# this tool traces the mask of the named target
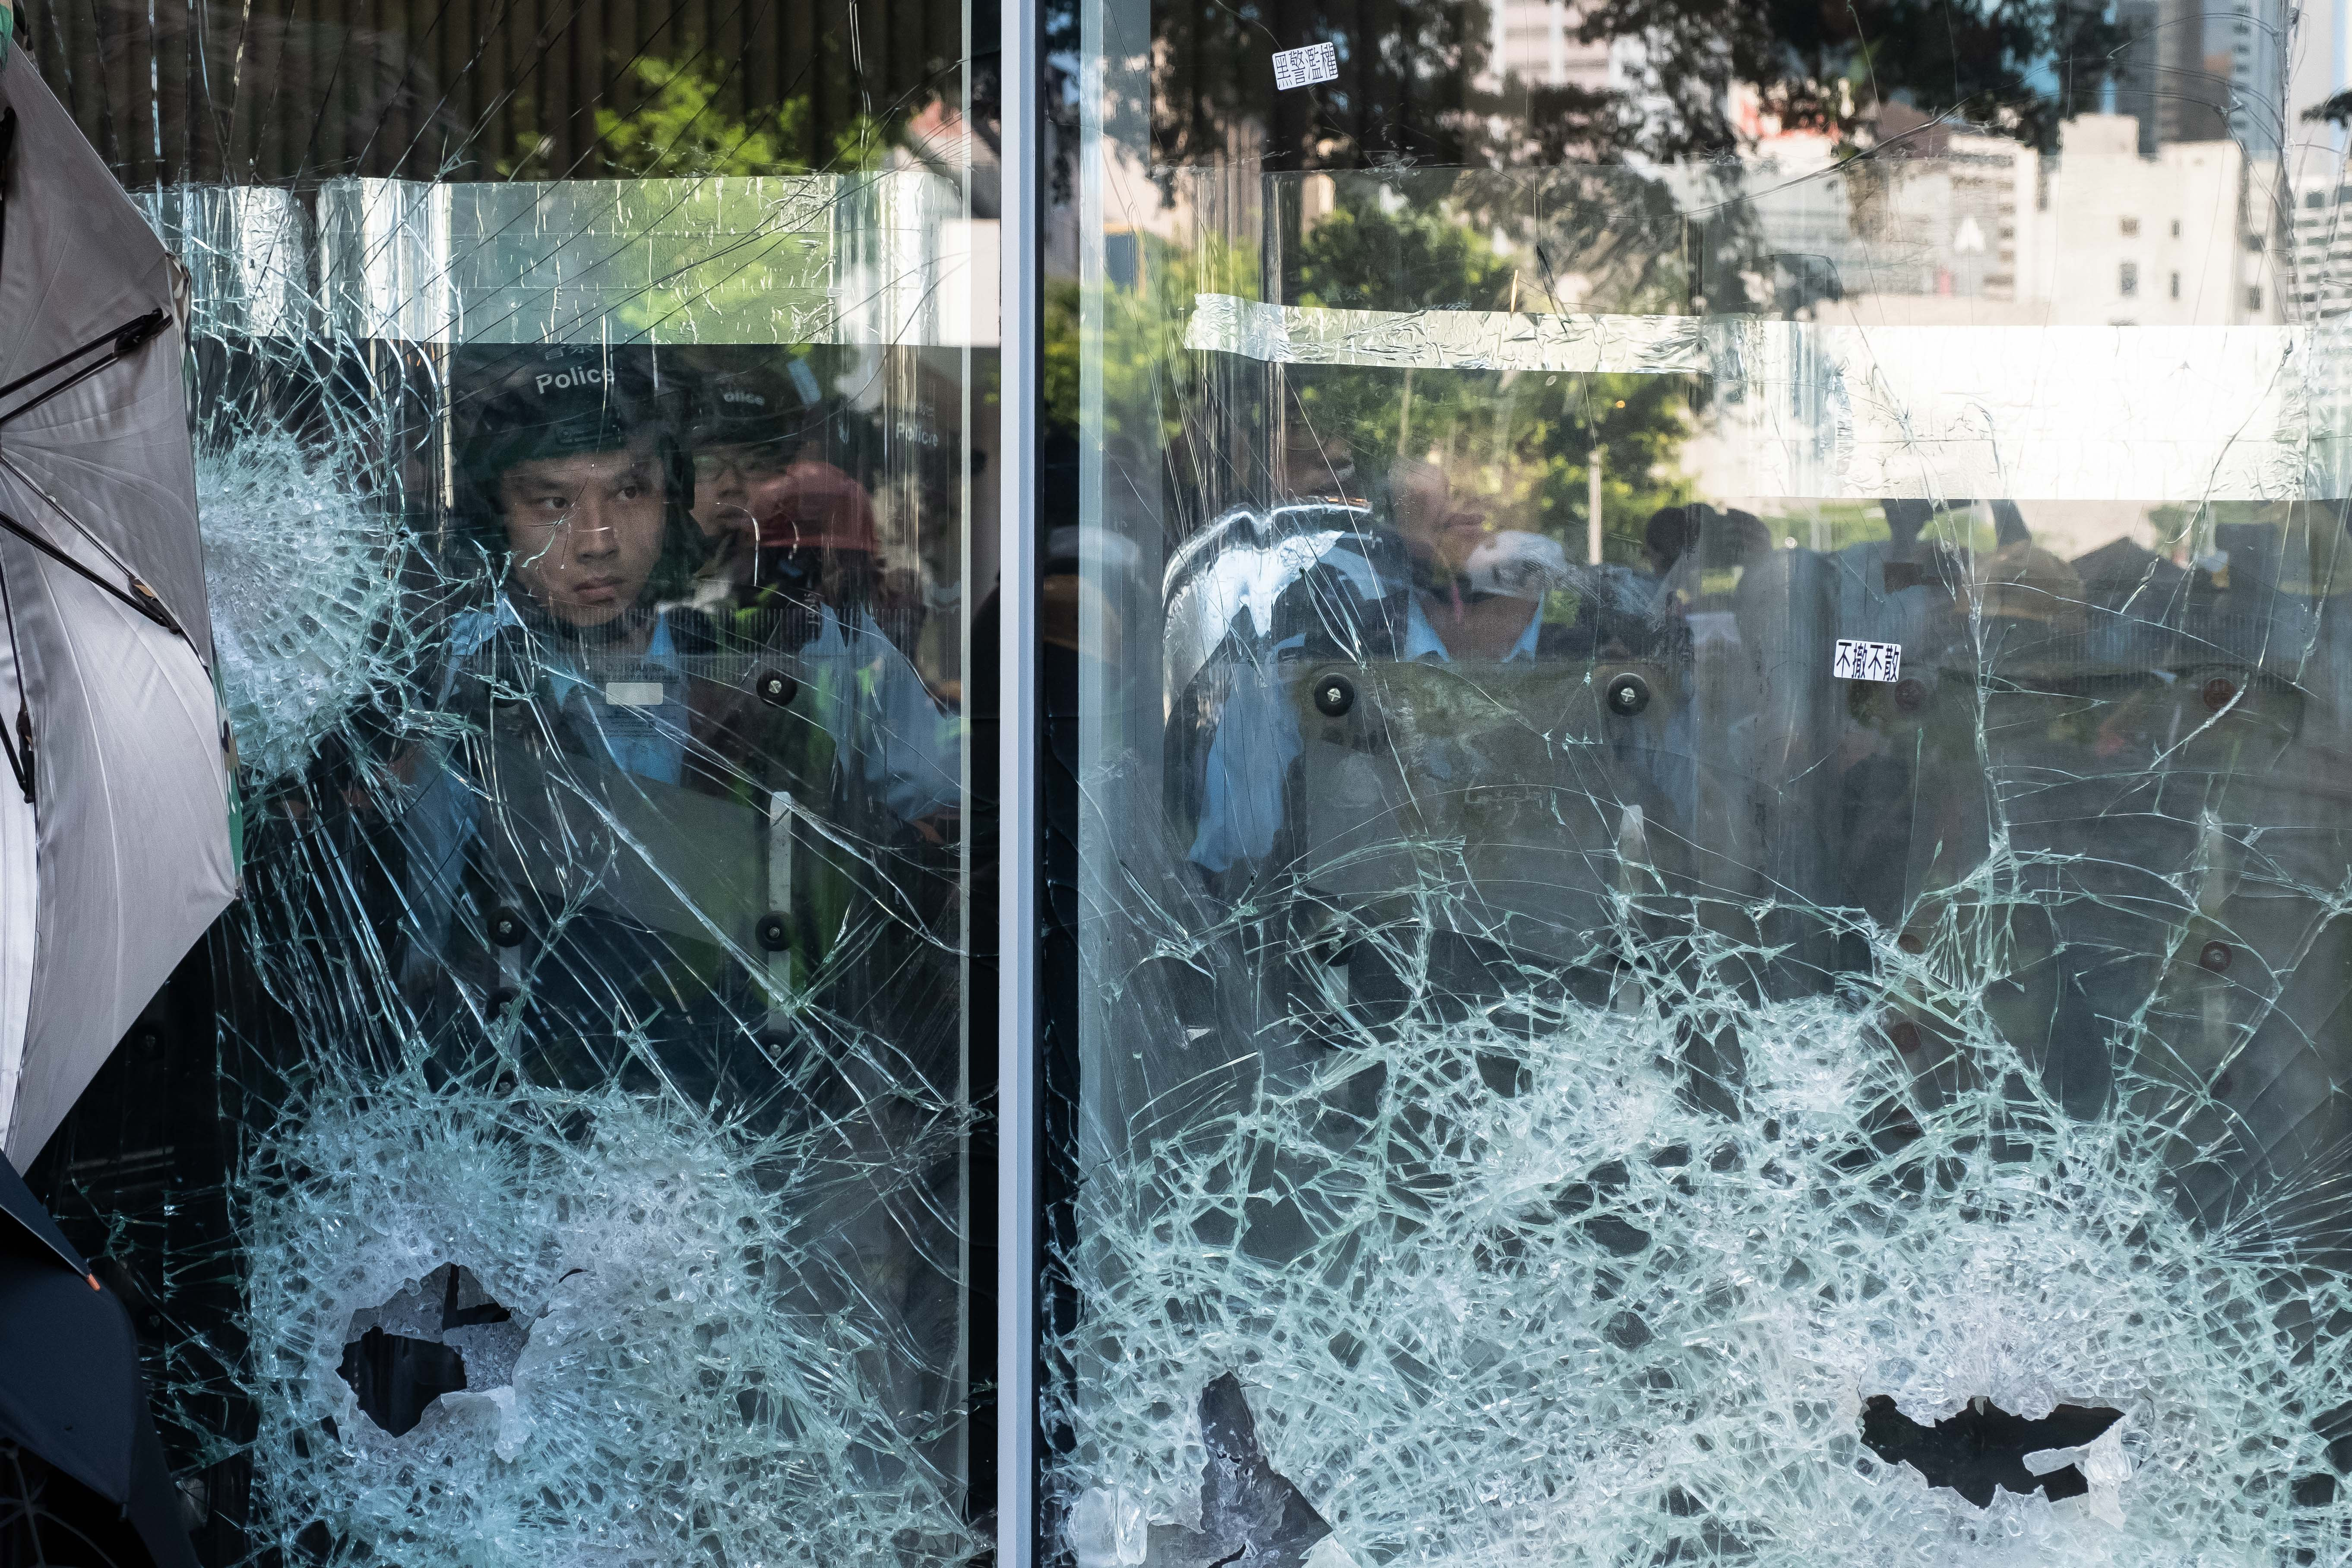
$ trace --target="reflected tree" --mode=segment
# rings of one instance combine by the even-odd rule
[[[1399,162],[1476,164],[1705,158],[1734,152],[1743,133],[1731,116],[1734,87],[1752,87],[1758,109],[1785,125],[1823,130],[1860,149],[1869,143],[1883,105],[1899,102],[1927,115],[2002,128],[2047,147],[2064,117],[2096,109],[2127,34],[2086,0],[1855,0],[1852,5],[1795,0],[1599,0],[1580,9],[1579,39],[1612,47],[1612,86],[1535,85],[1501,78],[1489,56],[1494,17],[1485,0],[1274,0],[1234,5],[1217,0],[1183,0],[1155,8],[1152,134],[1155,161],[1191,163],[1261,147],[1269,168],[1355,168]],[[1270,54],[1313,42],[1332,42],[1340,60],[1339,79],[1313,91],[1276,91]]]
[[[704,70],[705,57],[697,51],[677,58],[642,57],[631,62],[625,75],[639,96],[624,110],[602,103],[593,110],[594,142],[570,167],[560,166],[557,138],[532,129],[520,134],[514,154],[499,163],[500,173],[511,178],[756,176],[860,170],[877,167],[904,114],[856,111],[826,136],[818,125],[806,92],[740,116],[729,112],[727,88]]]

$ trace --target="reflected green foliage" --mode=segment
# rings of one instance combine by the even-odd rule
[[[1044,416],[1048,427],[1075,434],[1077,428],[1080,397],[1080,325],[1082,310],[1082,289],[1076,280],[1055,279],[1045,286],[1043,308],[1044,335],[1041,374]]]
[[[1306,439],[1318,447],[1343,432],[1360,471],[1379,471],[1394,457],[1438,460],[1486,509],[1493,523],[1559,536],[1581,550],[1589,510],[1590,453],[1602,452],[1603,514],[1612,558],[1633,559],[1643,523],[1654,509],[1692,499],[1689,484],[1675,468],[1680,447],[1690,432],[1691,385],[1678,378],[1647,375],[1322,369],[1292,373]],[[1531,304],[1513,260],[1453,211],[1383,201],[1377,186],[1370,195],[1349,194],[1298,246],[1295,302],[1311,307],[1499,310]]]
[[[1270,167],[1348,169],[1402,153],[1420,163],[1491,164],[1704,156],[1730,150],[1739,138],[1728,107],[1734,84],[1752,84],[1764,109],[1786,124],[1814,127],[1865,145],[1885,103],[1901,102],[1926,115],[2007,127],[2046,146],[2063,117],[2095,109],[2127,36],[2100,7],[2058,0],[1862,0],[1832,5],[1798,0],[1606,0],[1577,8],[1586,42],[1622,41],[1610,86],[1537,85],[1487,77],[1494,17],[1489,5],[1443,0],[1382,0],[1371,5],[1287,0],[1244,8],[1191,0],[1155,10],[1152,124],[1157,157],[1173,163],[1219,156],[1242,121],[1264,129]],[[1269,57],[1272,49],[1329,40],[1340,57],[1339,79],[1310,91],[1276,92]]]
[[[809,97],[803,92],[752,116],[738,117],[726,112],[723,85],[697,68],[704,58],[698,51],[680,58],[644,57],[631,62],[628,74],[640,97],[626,111],[601,102],[593,112],[595,135],[591,169],[553,168],[554,139],[527,132],[499,168],[507,177],[541,179],[592,174],[608,177],[747,176],[871,170],[879,166],[896,132],[893,117],[857,112],[820,150]]]
[[[1611,559],[1635,559],[1643,524],[1655,509],[1692,499],[1691,487],[1675,467],[1696,388],[1676,377],[1391,371],[1299,367],[1288,372],[1292,447],[1320,449],[1343,439],[1360,476],[1378,476],[1400,457],[1442,461],[1465,500],[1480,507],[1495,525],[1553,534],[1582,551],[1590,503],[1590,454],[1602,451],[1602,506]],[[1282,292],[1289,302],[1317,308],[1486,310],[1538,309],[1552,303],[1545,282],[1465,218],[1459,204],[1401,199],[1384,185],[1355,185],[1294,246]],[[1134,275],[1099,290],[1100,437],[1115,443],[1181,443],[1186,414],[1215,404],[1214,369],[1182,345],[1198,293],[1258,296],[1263,266],[1255,248],[1212,236],[1192,249],[1139,234]],[[1086,324],[1084,287],[1076,279],[1049,282],[1045,298],[1044,401],[1049,430],[1081,431]],[[1627,301],[1653,302],[1672,290],[1654,265],[1629,265],[1620,291]],[[1253,455],[1226,447],[1220,458],[1244,470]]]
[[[1302,240],[1297,276],[1297,304],[1322,308],[1507,310],[1513,268],[1486,240],[1447,211],[1418,208],[1382,201],[1383,188],[1369,198],[1352,192]]]
[[[1588,142],[1671,158],[1728,147],[1736,135],[1726,111],[1727,90],[1735,83],[1755,84],[1764,109],[1788,126],[1815,128],[1852,142],[1876,123],[1883,105],[1898,101],[1927,116],[2007,127],[2037,145],[2053,146],[2061,120],[2093,110],[2127,35],[2095,7],[2062,0],[2004,0],[1962,5],[1947,0],[1861,0],[1832,6],[1807,0],[1601,0],[1583,9],[1580,36],[1588,40],[1640,38],[1644,58],[1633,88],[1598,96],[1588,105],[1539,99],[1536,121],[1574,124],[1582,107]],[[1645,113],[1628,113],[1637,97]]]
[[[1106,287],[1101,293],[1101,363],[1104,381],[1104,433],[1139,439],[1152,434],[1171,438],[1181,428],[1179,414],[1192,384],[1193,367],[1181,343],[1197,292],[1255,293],[1259,265],[1256,252],[1213,237],[1194,249],[1156,237],[1138,234],[1136,271],[1131,285]],[[1046,284],[1044,301],[1043,401],[1047,428],[1075,434],[1079,427],[1083,289],[1076,280],[1054,279]]]
[[[863,115],[961,97],[960,62],[972,57],[961,10],[912,0],[808,0],[791,5],[743,5],[732,0],[672,0],[665,5],[518,5],[508,0],[437,0],[419,5],[146,5],[138,0],[31,0],[19,10],[19,42],[109,163],[132,190],[211,183],[303,186],[340,175],[476,181],[508,175],[589,177],[606,173],[600,108],[629,117],[648,107],[647,60],[675,61],[717,89],[713,113],[770,132],[778,106],[797,101],[803,137],[781,144],[782,157],[821,166]]]
[[[1494,525],[1551,534],[1581,550],[1588,515],[1590,452],[1601,451],[1604,527],[1610,559],[1635,560],[1643,525],[1654,510],[1693,499],[1692,485],[1675,465],[1689,429],[1690,388],[1678,379],[1654,376],[1419,371],[1407,378],[1374,370],[1327,369],[1298,376],[1297,399],[1310,432],[1346,432],[1360,471],[1380,469],[1396,456],[1436,460],[1480,504]]]

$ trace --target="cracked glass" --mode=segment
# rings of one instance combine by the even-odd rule
[[[988,1382],[973,1216],[991,1184],[980,1120],[993,1044],[973,1041],[973,789],[966,702],[973,630],[995,578],[995,69],[953,6],[30,5],[16,37],[187,271],[197,481],[222,700],[238,759],[243,896],[153,1005],[31,1170],[36,1186],[132,1311],[186,1523],[207,1565],[961,1563],[980,1548],[993,1500],[971,1423]]]
[[[1252,9],[1101,0],[1061,13],[1060,271],[1048,280],[1047,452],[1064,451],[1066,540],[1045,564],[1048,879],[1066,990],[1047,994],[1046,1552],[1078,1565],[2342,1562],[2352,1539],[2352,1296],[2345,1272],[2352,847],[2343,819],[2352,589],[2345,464],[2342,19],[2263,5],[1768,6],[1658,0]],[[1339,75],[1294,87],[1271,55],[1327,42]]]

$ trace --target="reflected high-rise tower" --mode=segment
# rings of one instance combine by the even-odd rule
[[[2269,101],[2260,83],[2264,61],[2273,79],[2284,54],[2264,22],[2273,0],[2119,0],[2115,19],[2132,39],[2118,59],[2115,80],[2115,110],[2138,120],[2140,152],[2152,156],[2165,143],[2221,140],[2263,126],[2260,141],[2276,143],[2275,114],[2263,114],[2260,106]],[[2231,46],[2242,41],[2246,46],[2242,63]]]
[[[2158,135],[2160,142],[2218,141],[2228,136],[2231,91],[2226,59],[2212,53],[2208,35],[2221,5],[2204,0],[2161,0],[2158,43]]]
[[[2143,156],[2152,156],[2158,145],[2157,106],[2159,100],[2158,57],[2160,45],[2161,6],[2158,0],[2119,0],[2114,20],[2131,41],[2121,55],[2115,80],[2115,111],[2136,119],[2138,126],[2138,149]]]
[[[2287,137],[2285,88],[2289,57],[2289,24],[2282,0],[2221,0],[2207,19],[2209,68],[2224,73],[2227,91],[2227,134],[2256,159],[2275,159]]]

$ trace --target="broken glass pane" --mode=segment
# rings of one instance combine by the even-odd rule
[[[223,700],[241,764],[245,895],[47,1149],[36,1175],[139,1322],[165,1436],[207,1563],[951,1563],[971,1555],[990,1505],[971,1459],[974,1081],[969,1037],[964,677],[971,589],[993,574],[993,521],[972,504],[993,437],[993,191],[959,17],[822,4],[767,12],[541,16],[461,6],[414,18],[34,8],[27,47],[188,271],[200,494]]]
[[[1346,14],[1315,12],[1344,64],[1328,89],[1258,90],[1257,42],[1198,6],[1082,4],[1069,399],[1077,533],[1045,587],[1074,606],[1068,658],[1045,668],[1069,743],[1073,978],[1047,1073],[1061,1100],[1046,1400],[1052,1539],[1083,1568],[1180,1563],[2321,1562],[2343,1554],[2352,1309],[2344,1280],[2348,841],[2339,823],[2348,607],[2336,141],[2239,81],[2245,117],[2096,113],[2097,99],[1921,113],[1931,81],[1798,76],[1789,16],[1765,6],[1404,6],[1380,37],[1456,23],[1457,118],[1367,94],[1402,65]],[[1573,89],[1623,117],[1584,162],[1518,158],[1503,63],[1532,27],[1593,65]],[[1683,92],[1667,63],[1780,76],[1732,84],[1725,143],[1662,151]],[[1903,10],[1969,58],[1953,79],[1996,59],[1968,6]],[[2105,47],[2058,58],[2048,80],[2100,81]],[[1894,33],[1873,69],[1910,70]]]

